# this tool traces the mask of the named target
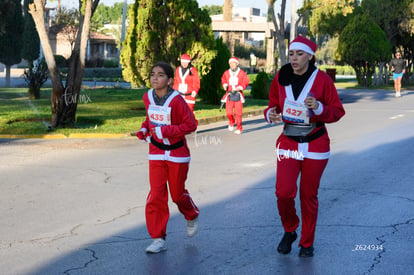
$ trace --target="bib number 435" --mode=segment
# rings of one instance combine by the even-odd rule
[[[156,121],[163,121],[164,119],[164,115],[162,114],[158,114],[154,113],[150,115],[151,120]]]

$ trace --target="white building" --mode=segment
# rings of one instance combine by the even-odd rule
[[[233,12],[233,21],[237,21],[257,23],[266,23],[268,18],[264,15],[261,15],[260,9],[256,8],[237,7],[233,7],[232,14]],[[262,45],[265,38],[265,33],[243,33],[243,39],[244,43],[257,46]],[[212,21],[223,21],[223,14],[218,14],[220,15],[215,15],[211,16]],[[216,37],[221,36],[220,32],[215,34]]]

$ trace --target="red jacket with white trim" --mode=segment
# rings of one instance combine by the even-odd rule
[[[338,121],[341,117],[345,115],[345,111],[343,107],[332,79],[325,73],[319,70],[316,75],[315,79],[309,91],[302,91],[302,93],[312,93],[315,98],[320,104],[321,113],[315,113],[310,119],[310,123],[315,122],[332,123]],[[277,151],[283,150],[290,153],[293,152],[302,153],[306,154],[305,157],[316,159],[325,159],[329,157],[330,145],[329,137],[327,131],[325,134],[318,138],[308,143],[302,143],[301,145],[297,142],[289,138],[282,133],[278,139],[276,145]],[[276,107],[277,113],[283,113],[287,90],[285,86],[281,85],[278,80],[279,76],[279,71],[272,82],[269,93],[269,100],[268,107],[264,111],[265,118],[268,123],[272,123],[269,118],[269,113],[271,108]],[[315,128],[310,134],[315,132],[320,128]],[[303,152],[298,152],[302,150],[306,150]]]
[[[187,70],[185,74],[182,74],[182,67],[180,66],[176,68],[174,80],[173,89],[182,93],[186,102],[191,104],[195,104],[196,100],[195,98],[199,91],[200,87],[200,78],[198,72],[196,68],[192,66],[190,70]],[[187,85],[187,89],[188,90],[184,91],[179,90],[180,86],[180,84],[184,84]],[[195,92],[195,96],[193,96],[192,92]]]
[[[242,69],[238,68],[238,72],[236,76],[237,78],[237,84],[235,85],[231,85],[230,80],[231,76],[230,71],[230,69],[226,70],[223,74],[221,80],[221,81],[223,88],[226,92],[221,101],[222,102],[226,102],[229,93],[228,92],[235,90],[239,90],[239,91],[241,95],[241,100],[243,104],[245,101],[243,90],[245,90],[249,84],[249,79],[246,73]]]
[[[147,113],[146,119],[142,124],[140,131],[147,133],[156,132],[152,136],[157,142],[167,145],[171,145],[183,141],[184,145],[176,149],[170,150],[162,150],[151,143],[149,146],[149,160],[164,160],[181,163],[190,162],[190,152],[186,142],[185,135],[189,134],[195,131],[197,127],[194,116],[184,100],[176,90],[169,97],[163,106],[155,105],[153,97],[154,90],[151,89],[143,95],[143,99]],[[149,116],[148,111],[151,105],[165,108],[169,113],[170,124],[164,122],[164,125],[158,124],[154,124]],[[151,131],[152,127],[156,130]]]

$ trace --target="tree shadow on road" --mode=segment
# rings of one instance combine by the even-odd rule
[[[241,189],[237,189],[237,183],[223,183],[223,188],[235,188],[235,193],[214,203],[210,203],[200,207],[200,233],[192,239],[185,237],[185,222],[182,215],[176,214],[171,216],[168,227],[167,251],[153,255],[145,254],[144,249],[151,241],[143,224],[131,229],[86,245],[70,253],[53,260],[29,274],[212,274],[361,274],[370,270],[385,274],[398,273],[412,274],[413,266],[406,266],[413,255],[409,239],[413,232],[413,222],[406,223],[411,229],[411,233],[406,231],[398,234],[398,224],[413,218],[412,207],[414,202],[411,173],[414,169],[412,158],[414,137],[379,144],[359,151],[342,151],[333,154],[322,180],[319,197],[320,201],[320,215],[317,228],[315,258],[302,259],[297,256],[298,248],[294,245],[291,255],[279,255],[276,251],[276,246],[282,235],[283,231],[277,212],[274,191],[275,176],[270,172],[266,175],[258,175],[258,180]],[[353,251],[356,244],[380,244],[384,245],[384,251]],[[400,237],[399,242],[388,241],[389,236]],[[388,265],[380,264],[388,260],[392,258],[392,264]],[[391,155],[398,156],[399,162],[392,161]],[[411,252],[405,254],[400,251]]]

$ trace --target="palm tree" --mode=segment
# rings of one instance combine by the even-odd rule
[[[223,20],[226,21],[232,21],[232,11],[233,5],[232,0],[224,0],[223,11]],[[227,46],[229,49],[231,53],[231,55],[234,55],[234,41],[233,36],[231,32],[224,32],[223,35],[223,41]]]

